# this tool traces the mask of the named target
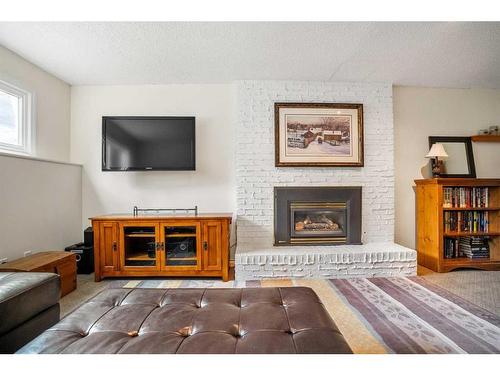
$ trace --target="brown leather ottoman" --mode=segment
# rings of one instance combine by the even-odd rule
[[[284,288],[204,289],[107,289],[84,304],[64,319],[24,347],[18,353],[212,353],[351,353],[350,348],[312,289],[300,287]]]

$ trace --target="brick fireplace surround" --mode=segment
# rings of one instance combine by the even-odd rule
[[[394,151],[392,86],[387,84],[271,81],[242,81],[237,86],[236,180],[237,194],[237,245],[235,257],[236,280],[248,280],[266,278],[311,278],[405,276],[416,275],[416,251],[394,244]],[[279,168],[274,166],[274,102],[302,102],[362,103],[364,107],[364,152],[365,166],[360,168]],[[273,246],[273,213],[274,188],[283,186],[362,186],[362,245],[312,246]]]

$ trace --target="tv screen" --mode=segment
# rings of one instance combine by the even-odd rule
[[[109,171],[167,170],[195,170],[195,117],[102,117],[102,171]]]

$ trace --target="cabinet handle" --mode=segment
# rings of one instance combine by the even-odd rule
[[[206,252],[208,249],[208,245],[207,241],[204,241],[203,243],[203,247]]]
[[[113,252],[114,251],[118,250],[117,249],[117,243],[115,240],[112,245]]]

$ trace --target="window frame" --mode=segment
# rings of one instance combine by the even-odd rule
[[[0,90],[10,95],[18,97],[20,105],[19,114],[19,127],[21,143],[20,145],[16,145],[8,143],[0,142],[0,152],[34,156],[35,154],[35,136],[36,132],[35,123],[35,94],[31,91],[16,84],[9,82],[4,79],[0,78]]]

